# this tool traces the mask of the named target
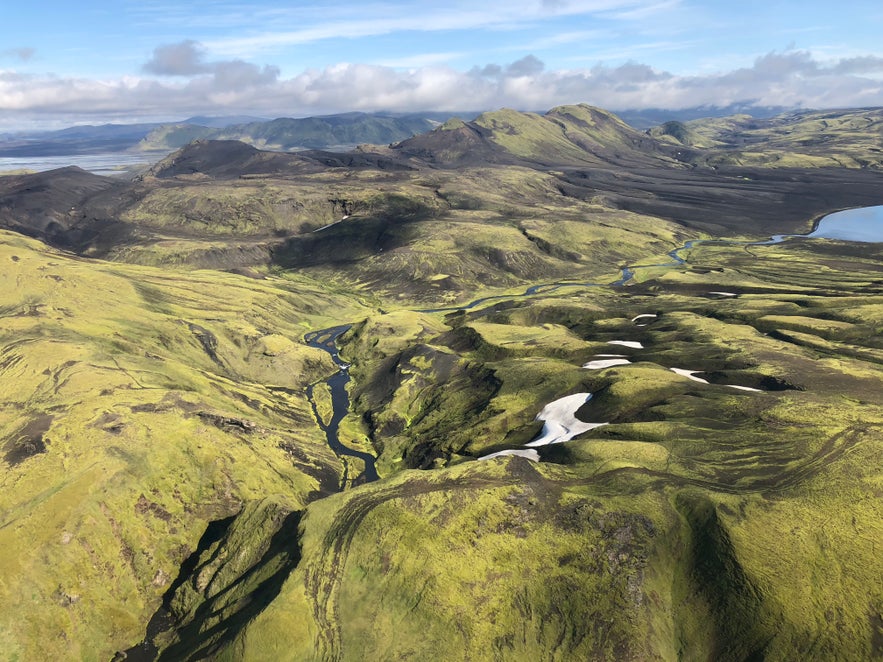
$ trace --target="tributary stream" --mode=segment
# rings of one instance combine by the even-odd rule
[[[846,210],[829,214],[818,221],[811,232],[806,234],[775,235],[764,241],[746,241],[719,239],[690,240],[667,254],[672,260],[668,263],[629,265],[622,268],[620,278],[610,283],[560,281],[530,286],[523,293],[483,297],[462,305],[414,311],[428,313],[467,310],[491,301],[506,300],[548,293],[566,287],[622,287],[630,281],[639,269],[666,267],[676,267],[685,263],[681,253],[703,244],[722,246],[755,246],[775,244],[793,238],[819,238],[861,242],[883,242],[883,205]],[[364,472],[353,480],[353,485],[378,480],[374,456],[345,446],[339,439],[339,424],[349,411],[349,397],[346,387],[350,380],[348,364],[340,358],[336,342],[352,325],[340,325],[326,329],[308,333],[303,340],[310,346],[328,352],[340,370],[324,380],[330,389],[332,404],[332,415],[327,424],[323,421],[313,394],[315,385],[308,386],[307,395],[317,422],[326,435],[329,446],[340,456],[351,456],[362,460],[365,465]]]

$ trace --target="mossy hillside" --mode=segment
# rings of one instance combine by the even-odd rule
[[[599,290],[514,302],[446,319],[455,329],[440,334],[399,312],[397,319],[374,318],[371,328],[387,328],[381,337],[395,339],[394,327],[410,328],[408,338],[492,367],[501,384],[490,404],[509,392],[517,398],[543,383],[542,371],[558,365],[547,400],[578,389],[598,389],[581,417],[610,412],[621,420],[542,454],[591,480],[586,486],[605,509],[618,498],[651,513],[647,499],[660,504],[665,517],[648,516],[665,538],[652,568],[666,579],[644,578],[655,609],[643,622],[662,634],[641,657],[686,655],[739,660],[761,651],[772,659],[819,655],[862,659],[873,652],[873,624],[882,599],[872,578],[874,543],[880,537],[879,508],[867,496],[879,485],[880,417],[873,416],[880,377],[879,363],[850,356],[826,356],[763,330],[770,317],[825,320],[849,317],[859,299],[873,310],[877,298],[831,297],[827,291],[797,291],[772,279],[756,280],[743,273],[740,278],[760,291],[733,298],[710,297],[702,287],[675,281],[622,293]],[[511,640],[484,624],[525,629],[523,614],[511,625],[512,608],[499,617],[494,596],[507,593],[507,553],[522,561],[537,556],[517,545],[567,540],[560,532],[512,523],[497,527],[507,497],[449,495],[396,500],[376,526],[360,514],[351,545],[373,530],[353,571],[339,571],[340,589],[303,590],[294,579],[242,640],[254,652],[279,642],[288,609],[313,611],[312,600],[322,605],[314,636],[347,659],[367,655],[418,654],[426,649],[415,637],[401,635],[403,622],[456,659],[473,644],[494,651]],[[536,339],[554,338],[561,323],[585,343],[626,337],[644,342],[639,364],[590,373],[555,357],[563,342],[538,342],[525,358],[503,350],[507,343],[526,337],[525,324],[534,324]],[[458,486],[466,482],[460,471],[493,476],[497,466],[530,466],[516,458],[474,465],[462,464],[427,475],[401,472],[385,484],[417,485],[454,472]],[[488,406],[463,418],[462,427],[486,443]],[[693,255],[696,267],[729,270],[722,250],[717,247]],[[544,634],[533,631],[521,638],[527,655],[552,656]],[[408,379],[431,380],[438,370],[432,361],[408,361]],[[806,247],[796,244],[776,248],[792,258],[779,264],[785,280]],[[567,627],[571,605],[562,597],[545,627]],[[674,365],[699,370],[712,384],[698,384],[667,370]],[[862,280],[861,263],[830,286],[843,290]],[[493,596],[475,597],[485,584],[488,558],[496,564]],[[652,310],[659,316],[646,327],[636,328],[630,317]],[[464,558],[463,565],[445,562],[444,579],[438,578],[434,558]],[[366,334],[356,334],[348,346],[355,363]],[[424,390],[410,391],[409,405],[434,398]],[[439,618],[457,645],[432,633]],[[421,549],[416,566],[395,551]],[[458,536],[470,539],[466,552],[448,548]],[[763,393],[739,392],[727,384],[764,388]],[[520,588],[533,605],[544,604],[539,594]],[[461,407],[455,400],[431,400],[440,407]],[[474,619],[476,603],[493,615]],[[513,365],[528,359],[534,364],[520,373]],[[387,340],[386,351],[375,351],[373,362],[396,347]],[[535,383],[517,382],[516,375],[534,375]],[[770,260],[754,258],[769,274]],[[382,634],[395,623],[399,637]],[[779,543],[784,530],[791,536],[783,549]],[[347,599],[325,601],[336,590]],[[304,549],[312,536],[308,517]],[[818,535],[818,521],[826,521],[825,534]],[[454,520],[450,535],[438,530]],[[829,584],[817,578],[829,574],[837,579]],[[484,537],[494,540],[485,554]],[[576,592],[583,598],[598,587]],[[518,576],[529,584],[530,570]],[[837,560],[850,549],[849,562]]]
[[[297,504],[283,496],[276,495],[247,503],[236,517],[213,522],[200,540],[200,545],[185,564],[189,568],[181,573],[164,597],[163,606],[177,625],[174,630],[161,632],[152,637],[149,643],[163,650],[161,659],[173,660],[206,657],[228,644],[244,625],[276,597],[283,583],[300,560],[300,550],[296,540],[302,513]]]
[[[721,491],[692,484],[669,472],[662,456],[643,443],[632,454],[622,441],[615,445],[629,456],[624,464],[595,454],[611,442],[576,442],[586,461],[566,468],[549,464],[532,465],[519,457],[467,464],[435,472],[403,472],[388,481],[312,504],[303,523],[302,560],[272,604],[247,626],[221,659],[244,655],[252,659],[269,659],[289,651],[297,659],[356,658],[439,655],[449,659],[591,658],[596,659],[742,659],[756,653],[772,659],[789,659],[793,654],[862,659],[871,656],[873,633],[868,617],[879,612],[881,596],[871,578],[875,539],[880,538],[879,507],[867,493],[879,480],[879,442],[867,436],[852,449],[788,485],[769,490],[755,486]],[[843,548],[856,553],[841,564]],[[835,581],[818,581],[830,571]],[[827,522],[820,536],[817,522]]]
[[[120,216],[122,220],[139,226],[161,228],[189,237],[201,238],[221,235],[244,236],[308,232],[351,215],[395,215],[401,212],[401,201],[407,198],[414,200],[411,204],[435,204],[422,188],[401,180],[400,176],[383,174],[369,171],[344,177],[342,172],[331,171],[326,173],[303,173],[296,177],[282,173],[233,181],[206,178],[193,182],[186,179],[160,183],[156,182],[134,189],[133,199]]]
[[[625,161],[640,154],[639,160],[655,159],[665,161],[662,150],[654,139],[636,131],[608,112],[584,104],[557,107],[542,115],[504,109],[483,114],[474,120],[474,125],[488,133],[488,139],[507,153],[532,162],[568,165]]]
[[[458,427],[471,435],[471,445],[463,445],[455,424],[444,441],[445,452],[464,453],[501,444],[537,430],[531,419],[544,403],[581,386],[598,393],[584,413],[591,420],[617,423],[591,433],[602,436],[619,434],[617,425],[628,424],[626,435],[647,434],[654,440],[685,434],[675,420],[708,420],[687,436],[702,438],[731,427],[748,414],[747,432],[753,424],[776,425],[763,417],[778,397],[734,390],[734,386],[791,394],[789,401],[825,408],[830,392],[861,394],[880,378],[874,357],[874,325],[837,321],[856,303],[851,297],[840,300],[811,293],[794,295],[788,286],[778,287],[740,275],[735,281],[762,291],[733,298],[711,294],[691,278],[710,280],[730,272],[718,262],[725,252],[718,246],[695,248],[696,274],[689,272],[667,286],[652,285],[652,296],[625,296],[598,290],[496,305],[488,310],[447,318],[457,328],[434,337],[425,327],[408,345],[418,342],[444,356],[455,355],[491,370],[499,385],[493,396]],[[434,396],[444,378],[435,362],[400,353],[392,345],[361,366],[357,358],[362,350],[352,346],[359,393],[375,392],[375,398],[356,404],[378,421],[398,417],[393,412],[443,406]],[[833,361],[778,334],[794,327],[836,338],[844,351]],[[596,372],[579,368],[594,354],[613,352],[626,354],[638,364]],[[707,388],[667,370],[673,367],[697,371],[713,384]],[[796,252],[779,265],[787,276],[805,246],[799,242],[777,250]],[[410,428],[407,416],[402,431],[412,445],[427,442],[426,433]],[[643,342],[644,349],[635,350],[606,344],[619,338]],[[643,327],[635,326],[630,317],[650,312],[659,316]],[[831,431],[825,424],[801,443],[812,445]],[[547,370],[559,388],[558,392],[541,387]],[[737,251],[734,261],[743,269],[746,258]],[[818,385],[821,393],[805,393],[808,384]],[[748,256],[752,262],[764,267],[768,260]],[[384,387],[376,391],[372,385],[382,376]],[[870,338],[871,347],[862,347],[860,337]],[[618,306],[616,318],[605,306]],[[732,411],[732,416],[720,418],[719,411]],[[875,298],[862,302],[873,310]],[[384,447],[401,453],[400,444]],[[382,404],[389,397],[396,407]],[[403,374],[388,369],[396,364]]]
[[[489,173],[481,169],[473,178],[444,179],[426,184],[437,186],[438,196],[453,207],[416,224],[405,217],[395,224],[369,222],[355,217],[310,237],[295,241],[275,259],[289,266],[301,265],[317,276],[350,289],[357,286],[406,305],[446,306],[510,288],[544,281],[579,280],[606,283],[618,278],[617,268],[647,255],[669,251],[683,241],[685,232],[672,223],[560,196],[552,191],[553,178],[524,171]],[[516,211],[532,205],[531,214]]]
[[[318,649],[292,636],[289,644],[307,660],[333,656],[343,659],[435,655],[451,659],[530,657],[566,659],[572,655],[645,657],[654,650],[654,631],[647,628],[650,617],[641,587],[666,508],[657,498],[641,499],[642,513],[599,504],[578,487],[567,485],[575,477],[552,467],[536,469],[519,461],[473,465],[431,474],[402,473],[389,483],[314,505],[304,521],[303,559],[275,602],[250,625],[232,650],[264,660],[279,652],[289,626],[306,612]],[[551,611],[555,618],[539,617]],[[597,623],[586,631],[586,622]]]
[[[658,140],[677,145],[682,145],[690,147],[707,147],[711,146],[710,142],[704,142],[697,132],[690,129],[687,125],[680,121],[668,121],[661,125],[650,129],[648,133]]]
[[[75,259],[8,233],[0,244],[3,268],[2,367],[3,406],[0,410],[4,463],[2,554],[6,616],[1,626],[4,649],[14,659],[73,654],[84,659],[105,659],[143,635],[143,625],[209,521],[237,513],[245,501],[283,492],[301,507],[318,494],[336,490],[343,468],[324,443],[302,393],[303,386],[332,368],[325,354],[298,344],[304,330],[327,322],[324,311],[352,306],[302,278],[298,283],[260,281],[216,273],[175,273]]]
[[[422,171],[402,189],[399,175],[362,172],[350,191],[382,185],[389,212],[335,225],[321,260],[286,265],[304,271],[252,270],[267,280],[211,272],[181,273],[106,264],[92,277],[92,264],[35,247],[43,262],[28,263],[24,247],[13,254],[24,271],[10,271],[23,297],[2,305],[9,342],[0,364],[20,385],[3,414],[3,457],[25,499],[11,503],[3,548],[36,549],[6,559],[4,577],[39,577],[36,588],[22,580],[11,587],[24,619],[4,622],[2,644],[23,658],[57,655],[62,639],[110,642],[100,658],[141,638],[144,624],[186,557],[196,566],[173,591],[178,629],[159,641],[170,660],[201,650],[231,657],[431,657],[436,653],[527,657],[696,658],[719,659],[868,658],[880,653],[873,634],[882,612],[874,544],[879,540],[880,430],[879,258],[876,249],[834,242],[794,241],[774,246],[699,246],[688,254],[688,268],[661,266],[628,287],[547,288],[535,298],[496,300],[460,314],[399,311],[442,290],[461,303],[483,293],[512,294],[576,262],[569,254],[608,256],[650,217],[604,208],[614,198],[657,206],[666,189],[686,209],[710,180],[663,179],[648,195],[631,190],[626,172],[576,172],[586,196],[557,195],[556,175],[484,168],[478,185],[445,171]],[[352,361],[354,411],[341,433],[374,443],[385,480],[304,508],[306,502],[339,486],[343,467],[323,446],[300,390],[333,369],[327,356],[297,343],[304,331],[369,317],[342,340],[344,360]],[[534,416],[549,401],[583,390],[596,394],[578,416],[610,423],[566,444],[542,449],[538,467],[518,458],[472,462],[485,452],[520,447],[539,432]],[[715,182],[706,199],[757,200],[780,213],[764,175],[751,180],[728,175]],[[637,235],[658,254],[685,235],[673,224]],[[604,251],[578,230],[580,217],[614,222]],[[403,273],[420,274],[417,287],[385,285],[379,274],[390,253]],[[596,353],[626,353],[634,363],[596,372],[580,367]],[[87,589],[114,579],[122,592],[94,597],[66,580],[82,576]],[[614,280],[616,270],[598,261],[582,273]],[[53,634],[64,624],[63,635],[34,643],[30,622]],[[487,250],[497,230],[512,260]],[[698,371],[705,385],[672,373],[671,366]],[[205,523],[227,522],[219,537],[207,541]],[[559,542],[567,551],[549,568],[537,559],[555,556]],[[318,388],[319,415],[328,416],[327,394]],[[643,349],[607,345],[612,340],[641,341]],[[368,312],[353,295],[394,313]],[[409,242],[423,242],[425,256],[406,252]],[[631,319],[647,312],[658,315],[642,327]],[[768,227],[764,215],[738,232]],[[824,194],[825,172],[811,181]],[[210,181],[184,175],[180,185]],[[482,250],[470,252],[473,231]],[[718,206],[700,212],[715,219]]]
[[[878,108],[837,111],[814,111],[782,115],[772,118],[761,120],[742,115],[725,118],[694,120],[684,124],[697,146],[710,148],[709,153],[693,155],[697,159],[709,165],[754,165],[764,167],[824,167],[881,168],[881,150],[880,131],[883,118]]]

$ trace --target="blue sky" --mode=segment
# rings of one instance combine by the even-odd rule
[[[747,102],[768,105],[834,107],[883,104],[883,3],[879,0],[834,2],[757,0],[520,0],[328,2],[119,0],[115,1],[33,1],[0,9],[0,127],[81,122],[164,120],[199,114],[305,115],[356,110],[481,110],[506,106],[539,111],[561,103],[586,102],[616,110],[649,107],[679,108]]]

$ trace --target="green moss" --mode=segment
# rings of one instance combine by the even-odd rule
[[[327,355],[297,343],[305,328],[326,323],[312,312],[334,299],[319,287],[300,279],[296,295],[286,282],[258,281],[216,272],[180,273],[76,260],[19,237],[3,235],[0,262],[6,265],[0,278],[0,352],[3,378],[0,423],[7,463],[0,492],[3,600],[10,607],[0,628],[27,659],[71,654],[84,659],[105,659],[141,639],[145,623],[208,521],[238,513],[245,501],[283,492],[299,507],[338,484],[343,470],[314,423],[302,389],[330,369]],[[58,635],[33,638],[34,626]]]

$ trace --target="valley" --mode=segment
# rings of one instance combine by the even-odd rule
[[[391,146],[278,154],[226,140],[192,142],[129,182],[67,169],[0,178],[0,448],[4,464],[0,510],[0,646],[9,659],[308,660],[422,659],[872,659],[883,654],[883,604],[878,561],[883,532],[883,243],[807,237],[831,211],[883,204],[877,109],[851,111],[765,120],[699,120],[642,134],[601,109],[579,104],[537,114],[505,110],[447,124]]]

